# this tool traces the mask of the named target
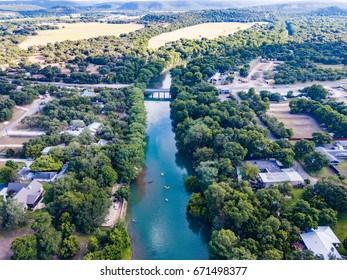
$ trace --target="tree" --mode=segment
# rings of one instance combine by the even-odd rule
[[[116,171],[111,167],[113,166],[104,166],[101,168],[101,172],[99,176],[99,180],[98,180],[101,184],[103,186],[112,186],[118,179],[118,175]]]
[[[206,219],[206,212],[207,204],[206,200],[202,195],[201,193],[192,193],[192,194],[188,203],[187,208],[187,213],[191,218],[203,220]]]
[[[308,153],[305,157],[304,155],[304,161],[306,169],[310,172],[316,172],[320,170],[325,167],[329,166],[330,162],[328,158],[323,154],[319,152],[313,152],[309,154]]]
[[[233,231],[229,230],[221,229],[220,231],[216,231],[216,230],[212,232],[211,240],[209,243],[209,253],[211,258],[214,259],[228,259],[233,248],[238,244],[239,240],[235,235]]]
[[[78,240],[76,235],[71,235],[63,239],[60,251],[59,252],[59,257],[63,259],[70,259],[72,258],[78,253],[79,249],[80,249]]]
[[[196,192],[200,191],[200,183],[197,177],[192,175],[191,175],[186,178],[184,183],[186,187],[187,190],[191,192]]]
[[[320,260],[324,259],[323,256],[317,256],[310,250],[294,250],[290,256],[289,255],[289,259],[294,260]]]
[[[3,180],[7,182],[11,181],[12,177],[13,177],[14,171],[13,169],[7,166],[4,166],[0,168],[0,175],[2,176]]]
[[[329,133],[323,132],[315,132],[313,133],[312,134],[313,140],[317,145],[330,144],[332,142],[332,138]]]
[[[198,174],[203,187],[205,188],[217,180],[218,174],[218,169],[216,166],[217,163],[214,161],[208,161],[204,162],[201,162],[197,168],[196,169],[197,174]]]
[[[87,249],[88,247],[88,252],[92,252],[96,251],[99,247],[99,242],[97,238],[98,237],[93,236],[88,240]]]
[[[130,189],[130,187],[128,186],[122,186],[118,188],[114,195],[115,197],[118,201],[122,201],[123,199],[128,200],[129,200],[131,194]]]
[[[294,159],[294,155],[295,155],[293,150],[289,148],[283,148],[285,149],[281,149],[274,154],[275,158],[280,161],[283,165],[283,167],[288,168],[292,166],[293,166]]]
[[[319,213],[319,225],[326,226],[326,225],[333,226],[337,223],[337,212],[330,208],[323,208]]]
[[[252,163],[246,162],[240,169],[240,170],[242,174],[242,178],[245,180],[249,180],[254,181],[257,177],[259,173],[259,169],[251,164]]]
[[[341,184],[339,180],[332,177],[327,177],[329,178],[324,178],[318,181],[314,187],[305,188],[303,195],[303,199],[307,200],[311,205],[313,205],[319,209],[326,208],[324,207],[329,207],[334,210],[344,214],[347,210],[347,190],[345,186]]]
[[[285,217],[290,221],[296,226],[303,230],[310,229],[314,228],[313,229],[317,228],[318,224],[319,216],[319,211],[316,209],[311,207],[309,203],[308,202],[301,199],[297,201],[291,206],[289,208],[285,213]]]
[[[38,255],[39,259],[46,260],[50,259],[53,255],[56,255],[59,251],[60,246],[61,242],[61,233],[57,231],[54,228],[50,227],[39,233],[36,235],[37,241],[37,247]]]
[[[29,235],[17,238],[12,242],[11,249],[13,254],[12,254],[11,258],[14,260],[36,260],[37,258],[37,245],[36,236],[31,234],[32,235]]]
[[[276,249],[270,249],[272,250],[267,250],[263,252],[263,256],[262,256],[264,260],[282,260],[283,258],[283,253],[280,251]]]
[[[15,154],[15,152],[12,148],[8,148],[6,151],[6,157],[10,158],[11,157]]]
[[[347,250],[347,236],[343,241],[342,243],[345,250]]]
[[[313,85],[305,88],[301,90],[301,92],[306,93],[308,97],[309,97],[313,100],[315,100],[319,101],[327,98],[328,92],[326,89],[324,89],[322,85],[315,84]]]
[[[52,156],[48,155],[46,156],[42,156],[36,159],[34,163],[31,164],[30,168],[34,171],[58,171],[62,168],[63,164],[64,163],[58,160],[57,162]]]
[[[295,153],[298,158],[301,158],[306,155],[312,152],[314,152],[315,148],[314,142],[303,139],[301,139],[295,143],[294,149]]]
[[[17,200],[13,199],[14,198],[9,197],[6,202],[2,199],[0,199],[0,228],[10,229],[15,227],[17,226],[25,220],[25,211],[22,204],[18,203]]]
[[[6,166],[14,170],[18,169],[18,164],[12,160],[8,160],[7,162],[6,160],[5,166]]]
[[[42,232],[49,228],[51,225],[52,219],[49,213],[47,212],[40,212],[35,218],[35,220],[31,227],[34,231],[38,232]]]
[[[235,166],[236,165],[240,165],[244,159],[247,153],[247,149],[244,149],[239,143],[235,142],[229,142],[225,144],[221,153],[222,154],[224,158],[229,158]]]

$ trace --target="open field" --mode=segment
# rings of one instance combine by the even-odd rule
[[[340,162],[340,164],[334,167],[342,174],[340,175],[342,175],[346,177],[347,177],[347,159],[342,159]]]
[[[207,23],[201,24],[179,29],[171,32],[161,34],[150,39],[149,44],[149,48],[156,49],[162,46],[165,46],[165,43],[178,40],[182,38],[191,39],[200,39],[203,37],[211,39],[216,38],[220,36],[226,36],[234,33],[240,30],[243,30],[251,27],[256,23],[221,22],[223,23]]]
[[[57,24],[61,28],[57,30],[47,30],[39,31],[37,36],[30,36],[23,42],[19,46],[24,49],[26,49],[31,46],[41,45],[45,45],[48,43],[52,43],[59,42],[67,40],[73,40],[86,39],[100,36],[113,35],[118,36],[123,33],[128,33],[142,28],[144,25],[136,24],[117,24],[95,23],[77,23],[69,24],[63,23],[65,24]]]
[[[274,116],[280,121],[284,123],[286,128],[292,128],[294,131],[294,138],[311,138],[313,132],[323,131],[319,125],[316,120],[309,116],[304,114],[290,114],[289,103],[281,103],[277,104],[271,104],[268,113],[269,115]]]
[[[330,64],[332,65],[328,64],[316,63],[317,66],[321,68],[327,69],[331,68],[329,69],[336,69],[340,70],[345,68],[346,67],[342,64]]]

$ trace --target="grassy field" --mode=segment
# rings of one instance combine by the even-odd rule
[[[345,214],[339,214],[338,217],[338,221],[336,225],[332,228],[334,232],[341,242],[347,237],[347,213]],[[347,250],[345,250],[341,244],[338,249],[339,252],[344,255],[347,255]]]
[[[347,177],[347,159],[342,159],[344,160],[341,160],[339,165],[335,166],[335,167],[341,174],[342,175],[346,177]]]
[[[247,23],[225,22],[223,23],[206,23],[192,26],[180,29],[170,32],[161,34],[150,39],[149,44],[149,48],[156,49],[162,46],[165,46],[165,43],[178,40],[182,38],[191,39],[199,39],[203,37],[211,39],[216,38],[220,36],[224,36],[235,33],[235,32],[249,28],[255,24],[253,23]]]
[[[74,23],[72,24],[57,24],[60,28],[57,30],[47,30],[39,31],[37,36],[30,36],[23,42],[19,46],[24,49],[26,49],[31,46],[40,45],[45,45],[48,43],[52,43],[59,42],[67,40],[73,40],[86,39],[100,36],[113,35],[118,36],[123,33],[128,33],[142,28],[144,25],[134,24],[118,24],[96,23]]]
[[[270,110],[266,113],[271,116],[275,116],[278,120],[278,121],[283,122],[286,128],[292,128],[294,132],[294,136],[292,137],[299,138],[308,138],[312,137],[312,133],[315,132],[322,131],[322,130],[317,121],[308,115],[302,114],[290,114],[290,110],[289,103],[288,102],[284,103],[274,103],[270,104]]]

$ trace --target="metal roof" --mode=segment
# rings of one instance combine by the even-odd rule
[[[304,180],[301,176],[300,174],[295,171],[288,172],[282,171],[284,172],[263,173],[259,173],[259,175],[261,179],[264,183],[277,183],[289,181],[290,182],[304,182]]]
[[[316,229],[312,229],[307,232],[300,234],[301,237],[307,248],[312,251],[317,255],[323,255],[324,259],[329,259],[329,254],[335,255],[336,258],[341,258],[341,256],[333,244],[337,244],[341,243],[329,226],[320,226]]]

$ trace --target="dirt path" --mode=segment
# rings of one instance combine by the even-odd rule
[[[18,237],[19,237],[34,233],[32,229],[25,227],[27,228],[19,228],[11,231],[1,232],[0,239],[0,260],[9,260],[11,257],[12,253],[10,249],[12,242]]]

